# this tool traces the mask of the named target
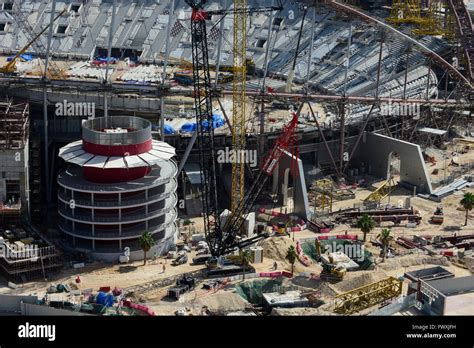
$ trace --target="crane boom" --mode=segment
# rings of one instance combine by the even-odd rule
[[[292,113],[292,118],[288,124],[282,128],[282,132],[279,137],[275,140],[274,144],[262,166],[260,172],[254,180],[251,187],[246,195],[237,208],[227,220],[224,229],[223,237],[224,241],[222,244],[221,255],[226,253],[237,247],[243,247],[239,243],[235,242],[235,238],[239,233],[245,221],[263,190],[268,179],[273,173],[283,153],[287,151],[292,147],[296,147],[296,136],[295,132],[298,122],[298,117],[299,111]]]
[[[206,30],[206,21],[210,14],[202,9],[207,0],[184,0],[192,7],[191,24],[193,69],[195,106],[197,130],[197,135],[201,177],[201,199],[203,207],[204,230],[211,254],[215,256],[221,256],[235,248],[250,245],[262,237],[258,236],[239,242],[236,238],[244,222],[262,191],[268,178],[273,172],[283,152],[289,149],[290,145],[294,143],[295,138],[294,133],[298,120],[298,112],[294,113],[290,123],[284,127],[282,133],[277,139],[268,157],[263,164],[262,169],[247,195],[242,195],[242,199],[223,226],[220,224],[218,202],[216,162],[216,154],[214,140],[214,131],[212,115],[212,94]],[[235,10],[241,14],[246,13],[248,9]],[[245,67],[240,71],[245,74]],[[222,10],[218,14],[226,14]],[[243,64],[245,66],[245,58]]]
[[[231,206],[231,212],[237,208],[245,193],[245,165],[242,154],[244,153],[246,142],[246,96],[245,92],[246,86],[246,39],[247,41],[246,18],[247,14],[243,11],[246,7],[246,0],[234,0],[234,18],[233,22],[234,26],[233,35],[233,104],[232,131],[232,143],[235,161],[233,161],[232,166]]]
[[[15,71],[15,67],[17,59],[28,50],[33,43],[49,28],[50,24],[49,24],[45,27],[37,34],[15,55],[13,59],[0,69],[0,72],[5,73],[12,73]],[[53,22],[55,21],[64,14],[67,10],[66,8],[58,14],[53,20]]]

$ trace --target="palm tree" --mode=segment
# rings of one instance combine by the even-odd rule
[[[465,222],[464,226],[467,226],[468,218],[469,211],[473,209],[474,205],[474,194],[470,193],[465,193],[462,200],[460,202],[466,211]]]
[[[155,242],[150,232],[146,231],[139,237],[139,243],[141,247],[144,252],[144,265],[146,265],[147,258],[146,257],[147,252],[155,245]]]
[[[390,235],[391,231],[390,229],[384,228],[381,232],[377,237],[380,241],[381,242],[383,247],[383,251],[382,262],[386,261],[385,260],[386,255],[388,251],[388,246],[389,248],[390,243],[393,239],[394,238]]]
[[[363,241],[365,242],[367,233],[368,233],[375,228],[375,221],[367,214],[363,214],[363,216],[359,219],[357,223],[357,227],[360,228],[364,235]]]
[[[240,254],[241,262],[243,266],[243,280],[245,280],[245,274],[247,266],[250,264],[251,256],[251,254],[249,250],[242,250]]]
[[[287,252],[286,259],[290,262],[291,266],[291,273],[293,277],[294,269],[294,264],[296,260],[297,256],[297,254],[296,250],[294,246],[290,246]]]

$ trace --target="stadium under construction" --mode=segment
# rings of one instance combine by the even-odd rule
[[[251,315],[328,314],[406,315],[474,314],[474,307],[460,309],[458,304],[473,296],[474,248],[474,115],[474,37],[471,7],[462,0],[409,1],[277,0],[48,0],[0,0],[0,244],[0,271],[15,292],[30,281],[49,289],[52,279],[70,277],[75,288],[82,290],[77,274],[98,288],[103,266],[111,284],[140,295],[153,314],[203,314],[204,303],[200,308],[165,307],[142,283],[165,287],[163,278],[179,279],[167,296],[186,297],[190,289],[188,274],[198,283],[213,278],[232,283],[247,273],[249,278],[232,292]],[[147,261],[164,265],[160,275],[151,269],[121,274],[120,267]],[[423,265],[433,264],[433,278],[409,277]],[[444,300],[442,311],[431,297],[435,291]],[[220,315],[238,311],[224,305],[214,312]],[[447,281],[463,291],[443,293]],[[174,269],[164,271],[167,257],[173,259]],[[233,302],[217,290],[214,296]],[[303,287],[296,278],[308,278]]]

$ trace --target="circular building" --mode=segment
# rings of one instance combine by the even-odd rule
[[[165,254],[176,241],[177,229],[175,224],[177,197],[176,163],[172,158],[175,154],[175,149],[166,143],[152,139],[150,122],[141,118],[125,116],[106,117],[84,121],[82,128],[82,140],[71,143],[60,149],[59,156],[70,165],[65,170],[59,173],[57,180],[59,185],[58,195],[59,227],[66,237],[66,247],[79,252],[84,252],[97,259],[115,261],[129,248],[131,261],[143,258],[143,253],[138,240],[144,231],[151,232],[156,244],[147,254],[151,256]]]

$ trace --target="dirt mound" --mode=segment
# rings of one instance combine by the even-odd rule
[[[296,249],[296,243],[288,236],[282,236],[280,237],[273,237],[266,240],[262,245],[264,258],[271,259],[277,261],[278,265],[278,269],[284,269],[291,272],[291,265],[286,259],[287,252],[290,246],[294,246]],[[318,264],[313,262],[307,267],[298,260],[294,264],[294,273],[309,272],[317,274],[321,273],[322,267]]]
[[[286,255],[288,250],[290,246],[296,246],[290,237],[286,236],[280,237],[272,237],[265,240],[262,246],[263,248],[263,253],[264,257],[272,259],[278,261],[286,262]]]
[[[384,273],[378,273],[371,271],[359,271],[357,272],[348,272],[346,275],[344,280],[338,283],[329,285],[337,292],[341,293],[353,290],[360,287],[376,282],[387,277]]]
[[[218,293],[203,297],[196,300],[193,304],[198,307],[207,307],[210,312],[215,313],[223,313],[235,311],[242,310],[250,306],[250,304],[237,293],[229,292],[225,292],[221,293]]]
[[[415,255],[408,255],[391,259],[386,259],[385,262],[378,264],[377,267],[385,271],[390,271],[402,268],[426,264],[438,265],[445,266],[449,265],[447,258],[443,256],[434,256],[414,254]]]
[[[309,279],[301,276],[297,276],[287,281],[291,284],[300,287],[305,288],[309,291],[314,291],[316,297],[326,302],[333,298],[337,294],[335,290],[330,287],[328,283],[319,279],[313,279],[315,278]]]

